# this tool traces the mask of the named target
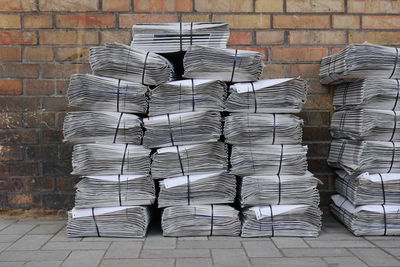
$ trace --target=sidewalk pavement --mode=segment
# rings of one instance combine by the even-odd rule
[[[66,238],[65,221],[39,220],[21,220],[17,221],[0,219],[0,266],[80,266],[128,266],[153,267],[160,266],[164,267],[175,266],[191,267],[224,266],[234,267],[257,266],[352,266],[400,266],[400,237],[355,237],[340,224],[331,217],[324,217],[322,233],[318,238],[289,238],[278,237],[268,238],[210,237],[198,237],[168,238],[162,237],[160,229],[151,228],[147,238],[139,239],[109,238]]]

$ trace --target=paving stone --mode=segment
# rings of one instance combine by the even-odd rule
[[[304,258],[300,259],[294,258],[251,258],[254,267],[264,267],[275,266],[279,267],[284,266],[308,267],[314,267],[312,266],[319,267],[326,266],[328,265],[319,258]]]
[[[278,257],[282,256],[280,252],[275,246],[272,241],[243,241],[242,243],[245,249],[248,256],[251,257]]]
[[[55,241],[60,242],[79,242],[83,239],[81,238],[72,238],[68,237],[66,231],[66,227],[65,227],[59,231],[51,240],[51,242]]]
[[[27,233],[37,225],[30,223],[15,222],[17,223],[12,224],[0,231],[0,235],[4,235],[2,234],[9,235],[13,235],[18,234],[22,235]]]
[[[88,267],[97,266],[100,262],[105,252],[106,251],[98,250],[82,250],[80,251],[73,251],[64,262],[61,266],[69,267],[67,266],[76,267],[76,266],[83,267]]]
[[[250,266],[250,263],[243,249],[212,249],[212,255],[215,266],[222,267],[226,266],[229,267],[234,267],[236,266],[241,267]]]
[[[140,251],[142,247],[142,242],[113,242],[110,247],[107,251],[105,257],[106,258],[122,258],[120,259],[129,258],[138,258]]]
[[[239,236],[209,236],[208,239],[211,240],[237,240],[242,241],[240,240],[244,239]]]
[[[321,240],[319,241],[326,240],[364,240],[364,238],[355,236],[351,233],[349,231],[343,232],[323,232],[321,231],[319,236],[316,238],[303,238],[303,240],[311,241],[316,240]]]
[[[349,251],[344,248],[302,248],[294,249],[290,248],[288,249],[283,249],[281,250],[284,255],[290,257],[312,257],[331,256],[350,256],[352,255]]]
[[[174,265],[174,259],[111,259],[104,259],[101,264],[100,266],[103,267],[111,267],[122,266],[141,267],[173,267]]]
[[[384,248],[385,251],[392,255],[397,256],[395,257],[400,257],[400,248]],[[399,247],[400,245],[400,244],[398,245]]]
[[[400,266],[400,262],[392,256],[388,254],[382,250],[377,248],[352,248],[351,251],[359,258],[366,263],[371,266]]]
[[[386,241],[390,240],[397,241],[395,240],[400,241],[400,236],[364,236],[366,237],[362,237],[364,238],[371,241],[380,240]]]
[[[223,240],[200,240],[184,241],[178,240],[178,248],[208,248],[212,249],[213,248],[241,248],[241,244],[239,240],[229,240],[231,241]]]
[[[65,259],[70,253],[70,250],[56,251],[42,251],[38,250],[40,251],[5,251],[0,254],[0,262],[5,261],[61,261]]]
[[[330,266],[345,267],[366,267],[368,266],[359,259],[355,257],[325,257],[323,258]]]
[[[359,247],[374,247],[374,245],[366,240],[361,239],[363,240],[322,240],[324,241],[316,240],[307,240],[306,242],[312,247],[319,248],[336,247],[340,248],[341,247],[352,247],[350,248]]]
[[[154,259],[161,258],[208,258],[210,257],[210,253],[209,249],[143,249],[140,254],[140,258],[156,258]]]
[[[50,241],[41,249],[46,250],[104,250],[108,248],[110,244],[110,242],[54,242]]]
[[[377,246],[383,248],[399,248],[400,246],[400,240],[377,240],[373,241],[370,242],[374,243]]]
[[[203,258],[188,258],[186,259],[177,259],[176,262],[176,267],[189,267],[187,266],[194,267],[212,267],[212,261],[211,259]]]
[[[208,240],[208,237],[204,236],[196,236],[192,237],[178,237],[178,243],[179,241],[194,240]]]
[[[8,248],[7,250],[37,250],[41,248],[52,236],[53,235],[25,235]]]
[[[166,238],[160,237],[162,238],[156,237],[158,238],[153,238],[149,237],[151,238],[147,238],[144,244],[144,249],[167,249],[176,248],[176,238]]]
[[[42,224],[38,225],[27,234],[31,235],[36,234],[38,235],[47,234],[54,234],[58,232],[62,228],[65,226],[65,223],[59,223],[57,224]]]
[[[0,252],[1,252],[10,246],[11,246],[12,243],[0,243]]]
[[[309,247],[301,238],[295,237],[273,237],[272,239],[275,244],[278,248],[305,248]]]
[[[24,265],[26,263],[24,262],[0,262],[0,266],[3,267],[19,267]]]
[[[7,242],[7,243],[10,242],[14,242],[18,240],[23,235],[0,235],[0,243]]]
[[[133,238],[115,237],[85,237],[80,241],[89,242],[128,242],[140,242],[145,241],[145,238]],[[70,239],[72,239],[71,237]]]
[[[36,261],[30,261],[32,262],[27,262],[24,266],[24,267],[28,266],[29,267],[48,267],[61,266],[62,262],[63,261],[44,261],[40,262]]]
[[[0,231],[3,229],[16,222],[15,220],[6,220],[0,219]]]

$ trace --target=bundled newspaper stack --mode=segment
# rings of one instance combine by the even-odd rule
[[[333,139],[327,163],[337,168],[336,190],[340,194],[332,196],[331,211],[352,232],[356,235],[400,235],[400,222],[397,217],[400,206],[400,147],[398,103],[400,92],[400,67],[398,48],[381,46],[365,43],[350,45],[337,54],[326,57],[322,60],[320,73],[321,83],[326,84],[337,84],[333,102],[335,111],[332,117],[331,132]]]

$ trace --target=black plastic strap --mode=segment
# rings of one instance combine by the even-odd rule
[[[254,87],[253,82],[249,83],[251,84],[254,97],[254,113],[257,113],[257,100],[255,91]]]
[[[193,26],[193,22],[191,22],[190,27],[190,45],[192,45],[192,38],[193,34],[192,36]]]
[[[384,183],[382,175],[379,173],[378,175],[380,176],[381,182],[382,194],[383,200],[383,204],[386,204],[386,200],[385,193]]]
[[[383,235],[386,236],[387,234],[387,224],[386,211],[384,206],[383,204],[381,205],[383,209],[384,214],[383,212],[384,218],[384,231]]]
[[[235,69],[236,65],[237,55],[237,49],[235,49],[235,53],[233,65],[232,73],[230,81],[230,83],[232,83],[234,76]]]
[[[346,183],[345,196],[347,199],[348,195],[348,188],[350,183],[350,179],[346,179],[346,178],[348,175],[347,173],[344,178],[344,179]]]
[[[273,212],[272,207],[270,204],[269,206],[271,214],[271,237],[274,237],[274,227]]]
[[[281,171],[282,164],[283,152],[283,144],[281,144],[281,148],[280,159],[279,167],[277,175],[279,175]]]
[[[180,155],[179,146],[176,146],[178,157],[179,161],[182,174],[182,176],[185,176],[185,174],[183,166],[182,160]]]
[[[192,110],[194,113],[195,109],[195,98],[194,85],[194,81],[192,77],[191,81],[192,93]]]
[[[395,103],[392,109],[393,110],[395,110],[397,106],[398,101],[400,92],[400,86],[399,79],[396,79],[397,85],[397,93]]]
[[[179,34],[180,38],[180,51],[182,51],[182,23],[180,20],[180,36]]]
[[[118,80],[117,95],[117,112],[119,112],[119,108],[120,94],[120,84],[121,80],[119,78]]]
[[[340,161],[344,152],[345,148],[345,147],[347,143],[346,141],[343,141],[341,145],[341,147],[339,151],[337,161]]]
[[[150,52],[149,50],[146,54],[144,62],[143,70],[142,75],[142,84],[146,84],[144,83],[145,75],[146,68],[148,56]]]
[[[279,189],[278,194],[278,201],[277,205],[280,205],[281,199],[281,178],[279,174],[277,175],[279,184],[278,191]]]
[[[126,144],[125,147],[122,161],[121,168],[121,172],[120,170],[122,176],[123,172],[123,171],[125,160],[127,149],[129,144]]]
[[[339,132],[343,133],[344,129],[344,125],[347,113],[346,111],[343,111],[339,124]]]
[[[348,91],[350,83],[346,83],[345,90],[344,88],[342,103],[343,101],[342,105],[344,106],[346,102],[347,96]]]
[[[211,204],[211,223],[210,232],[210,236],[214,235],[213,234],[213,227],[214,221],[213,223],[214,219],[213,208],[213,204]]]
[[[390,167],[387,173],[390,173],[392,169],[395,157],[396,147],[395,148],[395,144],[392,140],[391,142],[393,146],[392,151],[392,159]]]
[[[118,174],[118,185],[119,199],[119,205],[122,206],[121,195],[121,189],[120,178],[120,174]]]
[[[95,224],[97,235],[99,237],[101,237],[100,234],[98,226],[96,220],[94,213],[94,208],[92,208],[92,217]]]
[[[394,116],[394,125],[391,137],[389,141],[392,141],[394,137],[396,131],[397,125],[397,114],[395,110],[393,110]]]
[[[168,124],[170,137],[172,145],[173,147],[174,145],[173,135],[172,131],[170,119],[170,115],[168,114],[167,113]]]
[[[122,113],[124,112],[120,113],[119,119],[117,124],[113,140],[113,143],[116,143],[116,140],[119,129],[120,124],[122,117],[124,113]]]
[[[189,206],[190,204],[190,198],[191,200],[190,193],[190,178],[188,174],[187,177],[187,201]]]
[[[398,59],[398,54],[399,56],[398,49],[399,48],[395,47],[396,51],[396,56],[393,69],[391,75],[389,77],[390,80],[394,74],[396,70]]]
[[[343,204],[348,200],[345,198],[344,198],[343,202],[340,204],[339,209],[342,209]],[[344,221],[345,216],[345,212],[343,210],[342,212],[342,221],[344,224],[345,219]]]
[[[277,114],[273,113],[273,135],[272,144],[275,144],[276,132],[276,115]]]

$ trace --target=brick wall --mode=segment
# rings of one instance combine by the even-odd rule
[[[347,44],[367,41],[380,44],[400,45],[400,2],[396,0],[61,0],[0,0],[0,124],[0,208],[38,208],[51,209],[71,207],[76,177],[69,177],[71,146],[62,142],[62,124],[67,105],[66,93],[69,76],[74,73],[91,72],[87,60],[89,46],[116,41],[129,44],[131,36],[130,29],[133,24],[141,22],[216,21],[229,22],[232,30],[229,45],[237,48],[263,51],[266,63],[263,77],[288,77],[301,76],[309,79],[311,86],[307,102],[301,115],[306,123],[304,130],[304,142],[309,145],[309,168],[325,183],[320,186],[323,207],[327,205],[329,195],[333,190],[334,177],[326,162],[330,139],[329,124],[332,107],[332,89],[320,85],[318,80],[319,62],[322,57],[338,51]]]

